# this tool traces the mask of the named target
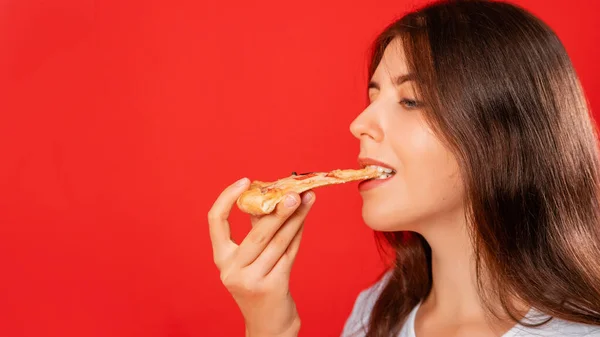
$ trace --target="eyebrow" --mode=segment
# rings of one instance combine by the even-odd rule
[[[411,73],[402,75],[393,78],[393,82],[395,86],[399,86],[406,82],[410,81],[414,81],[417,79],[416,78],[415,74]],[[368,89],[373,89],[371,88],[378,89],[379,91],[380,87],[379,84],[375,81],[371,80],[368,85]]]

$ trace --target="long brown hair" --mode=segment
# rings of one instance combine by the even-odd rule
[[[554,32],[540,20],[523,9],[509,3],[475,0],[437,2],[406,15],[386,28],[375,41],[369,72],[371,78],[388,44],[396,38],[402,42],[409,69],[417,78],[416,87],[422,101],[427,104],[426,113],[428,121],[457,157],[465,185],[468,222],[475,252],[479,291],[483,302],[488,304],[491,297],[500,302],[505,312],[517,322],[519,314],[510,299],[519,299],[551,317],[600,326],[600,243],[599,164],[596,133],[578,77],[562,44]],[[410,232],[380,233],[395,253],[392,274],[377,300],[371,313],[367,336],[390,336],[398,333],[411,310],[430,293],[432,285],[430,248],[423,236]]]

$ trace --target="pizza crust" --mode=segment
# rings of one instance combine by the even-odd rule
[[[346,183],[352,181],[365,180],[379,177],[383,174],[378,168],[370,166],[362,169],[357,169],[335,170],[328,172],[319,172],[300,175],[294,175],[271,182],[253,181],[247,190],[238,198],[237,203],[239,209],[246,213],[253,215],[264,215],[273,212],[276,206],[283,198],[289,192],[301,193],[314,188],[329,185]]]

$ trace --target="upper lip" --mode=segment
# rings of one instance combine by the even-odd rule
[[[365,167],[370,165],[379,166],[381,167],[390,169],[395,171],[395,169],[391,166],[383,162],[370,158],[364,157],[358,158],[358,160],[359,166],[364,168]]]

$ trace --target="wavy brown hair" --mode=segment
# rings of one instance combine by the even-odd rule
[[[499,300],[504,311],[517,322],[519,315],[511,299],[517,299],[552,317],[600,326],[600,240],[599,163],[596,131],[577,75],[564,47],[554,32],[542,21],[522,8],[502,2],[464,0],[437,2],[406,15],[386,28],[375,41],[369,72],[371,78],[391,40],[401,39],[410,71],[416,75],[416,88],[422,101],[426,103],[426,116],[431,126],[454,153],[460,165],[466,193],[467,214],[475,255],[479,292],[490,313],[497,315],[490,302]],[[423,237],[413,232],[379,233],[394,252],[393,272],[371,312],[367,337],[397,335],[411,309],[428,296],[432,286],[431,265],[431,249]]]

